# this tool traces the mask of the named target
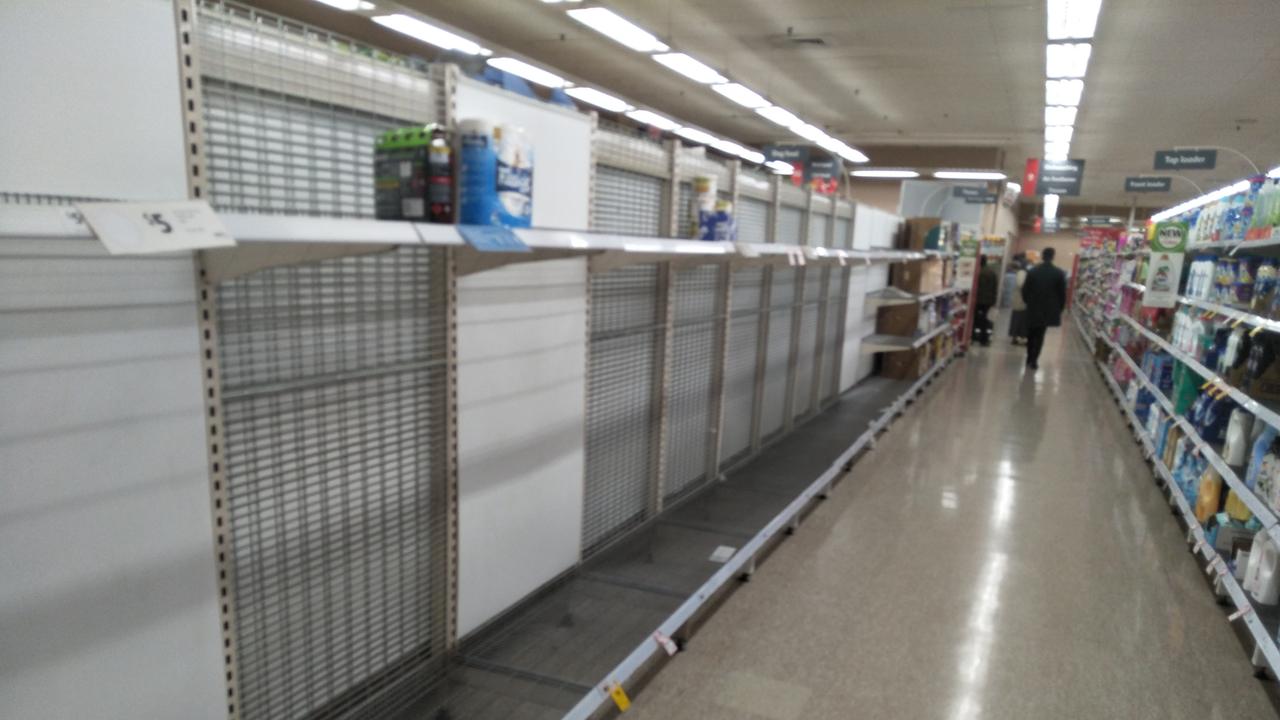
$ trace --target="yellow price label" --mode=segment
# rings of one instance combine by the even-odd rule
[[[625,691],[619,683],[614,683],[609,689],[609,695],[621,713],[626,711],[631,707],[631,702]]]
[[[1261,326],[1257,326],[1251,331],[1248,336],[1253,337],[1262,332],[1264,328]]]
[[[1243,324],[1244,319],[1243,317],[1239,317],[1232,323],[1231,327],[1234,328],[1238,327],[1242,322]]]
[[[1212,381],[1207,381],[1200,386],[1200,390],[1203,391],[1210,387],[1212,385]]]

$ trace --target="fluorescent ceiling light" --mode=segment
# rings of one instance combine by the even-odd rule
[[[517,76],[548,88],[563,88],[567,84],[565,80],[559,76],[517,59],[509,57],[488,58],[487,64],[497,69]]]
[[[1046,89],[1046,105],[1079,106],[1084,86],[1083,80],[1047,80],[1045,85]]]
[[[1045,126],[1073,126],[1076,118],[1078,108],[1070,106],[1047,106],[1045,109]]]
[[[705,84],[720,83],[727,83],[727,79],[712,68],[684,53],[667,53],[654,55],[652,59],[674,71],[696,82]]]
[[[571,18],[628,47],[639,52],[665,52],[670,48],[660,41],[655,36],[604,7],[592,7],[589,8],[569,10],[567,13]]]
[[[757,109],[771,104],[761,95],[738,83],[713,84],[712,89],[738,104],[751,109]]]
[[[371,3],[360,0],[316,0],[316,1],[339,10],[347,11],[366,10],[373,9],[375,6]]]
[[[763,153],[748,148],[738,153],[739,157],[743,159],[756,164],[762,164],[765,160],[765,156]]]
[[[692,127],[681,127],[675,131],[675,134],[692,142],[707,145],[711,145],[718,141],[718,138],[710,134]]]
[[[1069,143],[1073,135],[1073,127],[1069,126],[1047,126],[1045,129],[1045,142],[1058,142]]]
[[[741,145],[728,140],[720,139],[716,139],[710,146],[723,153],[736,156],[746,149]]]
[[[1055,43],[1046,46],[1046,77],[1051,78],[1083,78],[1086,73],[1092,47],[1090,43]]]
[[[995,171],[976,171],[954,170],[935,171],[932,176],[937,179],[960,180],[985,180],[990,181],[999,180],[1003,180],[1007,177],[1004,173]]]
[[[1204,205],[1241,192],[1247,191],[1250,186],[1249,180],[1242,180],[1232,185],[1227,186],[1188,201],[1156,214],[1151,217],[1152,221],[1159,222]]]
[[[446,50],[454,50],[465,54],[486,56],[491,55],[491,51],[468,39],[405,14],[396,14],[372,17],[373,21],[385,27]]]
[[[1045,219],[1050,220],[1056,219],[1057,215],[1060,197],[1055,194],[1048,194],[1044,196],[1043,205],[1043,215]]]
[[[578,3],[583,0],[541,0],[543,3],[548,4],[574,3]]]
[[[1276,167],[1271,170],[1267,173],[1267,177],[1275,179],[1276,178],[1280,178],[1280,167]]]
[[[815,141],[818,146],[827,151],[833,153],[837,153],[845,144],[838,139],[825,135],[824,136]]]
[[[771,106],[757,109],[756,112],[765,118],[785,128],[790,128],[796,125],[802,124],[802,120],[791,112],[779,106]]]
[[[631,109],[630,105],[620,99],[590,87],[572,87],[565,91],[569,96],[608,111],[615,112],[621,112]]]
[[[791,175],[795,172],[794,168],[791,164],[778,160],[773,160],[764,164],[776,174]]]
[[[895,179],[914,178],[919,177],[919,173],[915,171],[903,169],[864,169],[851,171],[851,174],[856,177],[865,178]]]
[[[641,109],[626,113],[627,117],[639,122],[655,127],[663,131],[671,131],[680,127],[678,123],[666,117],[650,111]]]
[[[1082,39],[1091,39],[1094,34],[1102,0],[1048,0],[1047,6],[1048,24],[1047,31],[1049,40]]]
[[[869,158],[862,152],[843,143],[840,143],[841,147],[836,151],[843,158],[851,162],[859,164],[869,162]]]
[[[801,137],[812,142],[816,143],[823,138],[828,138],[825,132],[813,125],[806,123],[801,123],[790,128],[792,132]]]
[[[1070,143],[1064,142],[1046,142],[1044,149],[1044,160],[1055,161],[1067,161],[1070,150]]]

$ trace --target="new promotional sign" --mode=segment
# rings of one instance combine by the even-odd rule
[[[1178,289],[1187,243],[1188,226],[1186,222],[1172,221],[1157,224],[1151,237],[1150,258],[1146,280],[1146,291],[1143,297],[1144,307],[1171,308],[1177,304]]]
[[[1180,150],[1158,150],[1155,154],[1154,169],[1161,170],[1171,170],[1212,169],[1216,168],[1217,150],[1211,149],[1184,149]]]
[[[1035,191],[1037,195],[1045,195],[1076,196],[1080,194],[1085,161],[1081,160],[1051,161],[1046,160],[1041,163]]]
[[[1151,192],[1169,192],[1171,189],[1171,177],[1147,177],[1140,176],[1136,177],[1126,177],[1124,188],[1126,192],[1140,193]]]

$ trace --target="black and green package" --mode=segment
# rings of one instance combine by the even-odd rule
[[[375,148],[376,217],[380,219],[415,220],[443,223],[454,223],[453,200],[453,153],[449,134],[443,126],[433,125],[403,128],[385,132],[378,138]]]

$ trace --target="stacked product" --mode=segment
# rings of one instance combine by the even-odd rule
[[[1202,207],[1188,218],[1191,224],[1189,239],[1193,244],[1224,243],[1235,243],[1271,237],[1274,228],[1280,224],[1280,179],[1273,179],[1259,175],[1241,183],[1239,191]]]

